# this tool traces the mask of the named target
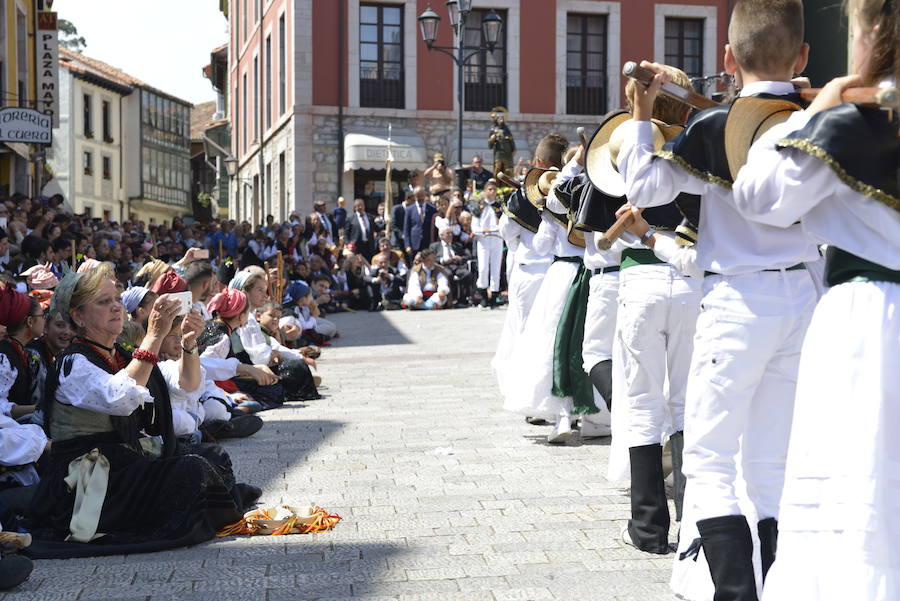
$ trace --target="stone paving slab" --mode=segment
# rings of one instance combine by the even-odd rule
[[[341,514],[345,520],[330,533],[281,537],[231,537],[190,548],[152,554],[38,562],[31,580],[12,593],[0,594],[0,601],[39,601],[107,599],[153,601],[575,601],[672,601],[668,586],[671,558],[642,554],[619,540],[630,508],[626,490],[604,478],[609,451],[608,439],[550,447],[544,440],[548,429],[528,425],[519,417],[504,413],[489,365],[505,312],[469,309],[428,313],[359,313],[334,316],[343,334],[318,363],[328,398],[261,414],[267,425],[251,439],[225,442],[239,479],[262,486],[264,503],[318,504]]]

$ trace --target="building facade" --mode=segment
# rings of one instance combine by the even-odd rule
[[[230,36],[228,62],[232,151],[239,167],[230,196],[230,215],[259,224],[267,213],[283,219],[292,211],[309,212],[315,199],[333,205],[337,197],[382,196],[389,123],[395,178],[401,184],[412,171],[428,168],[433,153],[442,152],[449,166],[457,165],[457,77],[454,63],[438,51],[429,51],[420,38],[417,17],[429,4],[428,0],[230,0],[227,9]],[[517,157],[529,158],[536,144],[548,131],[557,131],[574,140],[577,126],[592,130],[604,113],[622,105],[622,64],[627,60],[654,59],[678,66],[696,78],[720,72],[731,0],[681,0],[675,3],[646,0],[476,0],[466,26],[465,45],[474,48],[481,42],[481,19],[492,8],[503,18],[503,34],[495,52],[479,52],[465,68],[463,162],[480,153],[491,164],[487,143],[491,107],[506,106],[518,149]],[[444,2],[431,3],[442,18],[437,45],[452,46],[452,34]]]
[[[103,62],[60,47],[60,127],[54,130],[54,142],[47,160],[54,178],[45,190],[61,192],[72,211],[120,220],[133,216],[148,223],[162,223],[191,213],[190,128],[190,103],[159,90],[124,72]]]
[[[122,219],[126,200],[122,124],[123,102],[133,92],[130,81],[111,71],[103,71],[80,59],[77,53],[63,49],[61,54],[59,84],[59,127],[54,132],[53,145],[48,157],[48,163],[58,190],[63,194],[66,208],[76,213],[111,219]]]

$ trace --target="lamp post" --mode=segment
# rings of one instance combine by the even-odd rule
[[[493,53],[502,31],[502,19],[492,10],[482,19],[482,31],[484,42],[467,55],[464,40],[466,19],[471,11],[471,0],[448,0],[447,5],[451,26],[455,36],[455,46],[438,46],[434,44],[438,36],[438,26],[441,18],[429,5],[418,18],[422,38],[429,50],[436,50],[450,56],[456,65],[458,86],[457,97],[458,103],[457,130],[458,140],[457,157],[458,167],[462,169],[463,122],[464,100],[464,67],[472,57],[486,50]]]

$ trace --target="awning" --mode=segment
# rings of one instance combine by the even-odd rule
[[[345,136],[344,143],[344,171],[349,171],[357,169],[384,169],[387,157],[388,143],[387,136],[383,137],[359,133],[350,133]],[[391,153],[393,157],[393,168],[398,170],[409,169],[425,170],[431,163],[427,156],[424,142],[420,136],[413,134],[391,136]]]

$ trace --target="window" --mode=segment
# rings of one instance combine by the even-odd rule
[[[286,30],[285,15],[281,14],[279,21],[279,115],[285,114],[286,106]]]
[[[272,72],[271,37],[267,35],[265,42],[265,123],[265,128],[268,129],[271,127],[272,93]]]
[[[278,197],[280,217],[282,219],[284,218],[284,214],[286,210],[286,199],[285,195],[286,191],[286,171],[285,152],[281,152],[279,155],[279,161],[278,168],[279,176],[278,181],[279,185],[278,190]]]
[[[490,111],[494,106],[507,106],[506,77],[506,27],[504,27],[496,46],[494,52],[482,51],[475,55],[464,68],[465,96],[465,110],[476,111]],[[468,52],[479,48],[483,43],[482,20],[490,11],[485,9],[471,10],[467,17],[464,38],[464,44]],[[496,11],[503,21],[507,21],[506,11]]]
[[[606,113],[607,43],[607,16],[600,15],[569,14],[567,20],[567,73],[566,77],[567,93],[567,114],[600,115]]]
[[[102,126],[103,140],[108,143],[113,142],[111,128],[111,107],[110,102],[104,100],[102,103]]]
[[[102,176],[104,180],[111,180],[111,176],[112,164],[110,156],[102,156]]]
[[[88,176],[92,176],[93,172],[92,163],[92,153],[89,151],[83,151],[83,171],[84,175]]]
[[[665,22],[665,63],[680,68],[691,77],[703,77],[704,35],[704,19],[682,18],[676,18],[666,17]]]
[[[83,135],[88,138],[93,138],[92,115],[92,97],[88,94],[83,94]]]
[[[259,116],[260,112],[259,95],[259,56],[254,57],[253,68],[253,121],[254,125],[253,132],[254,135],[253,140],[258,142],[260,140],[259,131]]]
[[[244,72],[242,80],[243,85],[242,96],[242,128],[241,132],[243,153],[246,153],[247,149],[247,74]]]
[[[401,6],[360,5],[360,105],[364,107],[404,108],[405,102],[403,62],[403,15]]]

